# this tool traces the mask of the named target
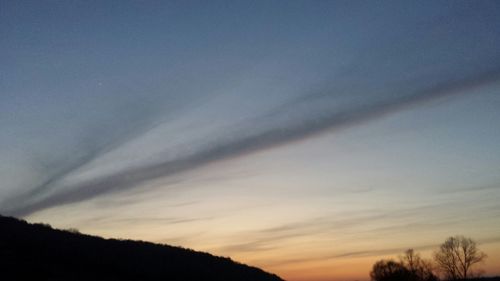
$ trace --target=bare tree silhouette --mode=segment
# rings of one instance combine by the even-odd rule
[[[479,270],[473,271],[472,267],[475,265],[484,261],[487,255],[478,249],[475,241],[470,238],[462,236],[456,236],[452,237],[449,237],[439,248],[434,254],[434,258],[438,268],[447,280],[461,280],[476,277],[481,274]]]
[[[404,255],[400,257],[400,262],[404,267],[408,269],[415,280],[428,281],[433,281],[438,279],[436,275],[433,273],[433,269],[432,262],[428,260],[420,258],[420,254],[416,253],[413,249],[409,249],[405,251]]]
[[[400,258],[399,262],[392,260],[381,260],[375,263],[370,274],[371,279],[374,281],[437,281],[438,277],[433,273],[433,269],[430,261],[422,259],[419,254],[412,249],[408,249]]]

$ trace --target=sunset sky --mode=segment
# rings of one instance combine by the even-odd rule
[[[449,236],[460,234],[474,238],[489,257],[482,267],[487,275],[500,275],[500,1],[72,1],[4,1],[0,1],[0,213],[107,237],[139,239],[182,246],[224,256],[268,270],[290,281],[368,280],[371,265],[380,258],[395,257],[409,247],[430,258],[437,246]]]

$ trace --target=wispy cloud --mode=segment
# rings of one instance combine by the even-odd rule
[[[292,123],[280,123],[269,127],[267,123],[273,124],[275,120],[268,116],[253,121],[259,129],[254,131],[246,132],[214,144],[202,147],[192,154],[167,161],[128,168],[118,172],[71,186],[67,186],[53,195],[17,206],[1,210],[5,213],[18,216],[23,216],[46,208],[90,199],[105,194],[127,190],[138,186],[145,181],[168,176],[193,170],[214,162],[245,155],[273,147],[286,144],[320,134],[324,132],[356,125],[376,119],[386,115],[442,98],[465,94],[478,87],[491,83],[497,82],[500,76],[500,70],[495,69],[476,75],[449,79],[444,82],[424,86],[417,89],[408,89],[406,93],[395,93],[366,104],[358,104],[338,110],[322,112],[319,114],[305,115],[303,119]],[[96,156],[94,152],[66,170],[36,188],[35,191],[43,189]],[[288,104],[285,109],[281,109],[285,114],[309,100],[303,99],[297,102]],[[282,118],[281,115],[274,118]]]

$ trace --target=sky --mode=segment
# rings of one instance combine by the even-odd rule
[[[0,1],[0,6],[0,213],[102,236],[137,239],[182,246],[221,255],[271,271],[290,281],[368,280],[371,265],[380,258],[396,257],[408,248],[414,248],[427,258],[447,237],[458,234],[472,237],[489,257],[482,266],[487,275],[500,275],[500,38],[500,1],[61,1]]]

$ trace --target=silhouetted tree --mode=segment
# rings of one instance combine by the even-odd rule
[[[410,280],[411,273],[404,265],[400,263],[393,260],[381,260],[376,262],[373,266],[371,273],[370,271],[370,276],[373,281],[397,281]]]
[[[459,280],[471,278],[479,275],[479,271],[473,271],[472,267],[477,264],[483,262],[486,257],[486,254],[478,250],[476,242],[469,238],[462,236],[455,236],[453,237],[449,237],[439,248],[434,254],[434,258],[438,268],[448,280]]]
[[[408,249],[400,259],[401,264],[408,270],[409,270],[412,276],[413,280],[424,281],[435,281],[439,279],[433,272],[433,267],[431,261],[426,260],[421,258],[419,254],[412,249]]]
[[[76,228],[70,228],[66,230],[66,231],[76,234],[80,234],[80,231]]]
[[[371,272],[370,271],[370,276],[373,281],[437,281],[438,277],[433,272],[431,262],[422,259],[418,253],[415,253],[413,249],[408,249],[400,259],[399,263],[393,260],[381,260],[375,263]]]

